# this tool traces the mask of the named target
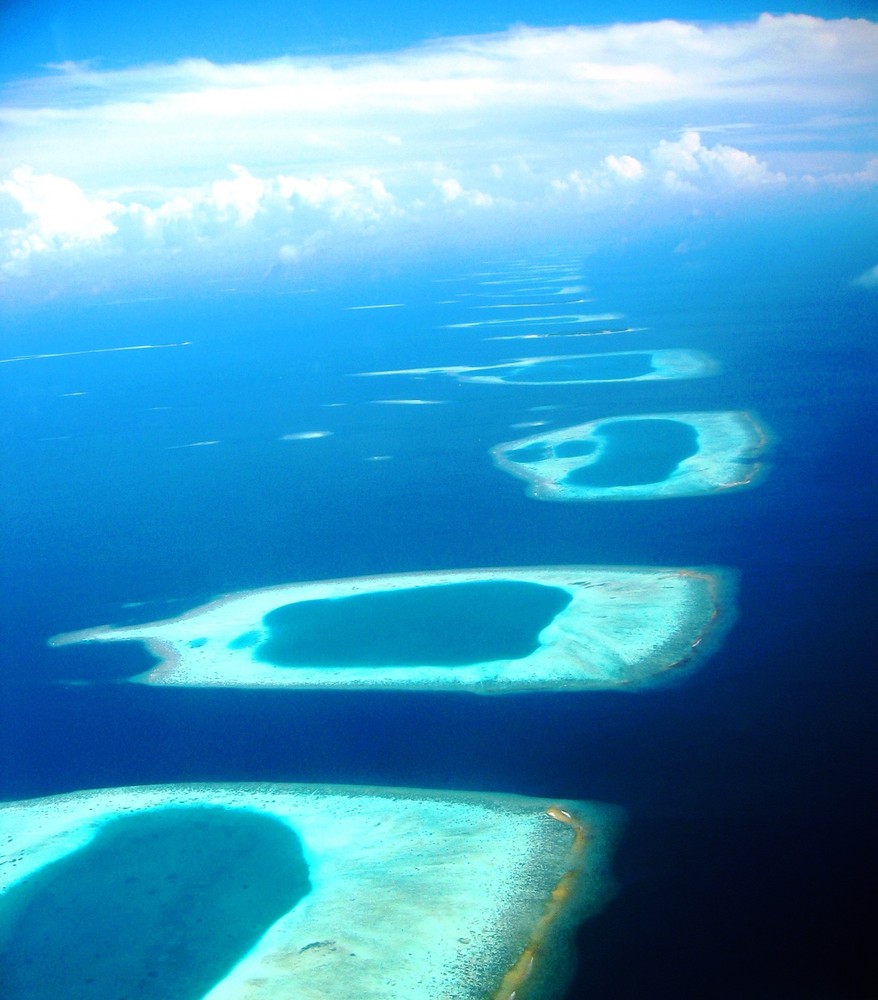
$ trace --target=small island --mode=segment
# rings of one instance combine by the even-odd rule
[[[89,1000],[132,995],[147,1000],[239,1000],[294,996],[300,1000],[345,1000],[367,996],[393,1000],[548,1000],[562,992],[570,972],[567,946],[575,924],[596,912],[610,897],[609,862],[620,811],[609,806],[478,793],[278,784],[207,784],[115,788],[0,804],[0,940],[5,1000],[58,996]]]
[[[562,501],[591,500],[640,500],[713,494],[756,484],[766,471],[761,457],[770,443],[770,435],[753,413],[742,411],[667,413],[610,417],[501,444],[490,450],[496,467],[528,482],[530,494],[533,498]]]
[[[437,571],[292,584],[230,594],[175,619],[120,627],[106,626],[55,636],[51,646],[98,642],[142,642],[160,662],[131,680],[147,684],[204,687],[462,690],[487,694],[539,691],[633,688],[677,676],[717,646],[734,617],[734,574],[716,569],[647,568],[570,566]]]

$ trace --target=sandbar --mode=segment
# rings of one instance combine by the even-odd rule
[[[104,998],[126,989],[153,1000],[260,1000],[294,996],[301,1000],[349,1000],[354,997],[408,1000],[547,1000],[558,995],[571,971],[569,940],[576,923],[597,911],[613,893],[608,864],[622,811],[603,805],[492,794],[342,786],[271,784],[191,784],[102,789],[0,805],[0,942],[5,948],[4,998],[29,1000],[45,980],[51,995]],[[254,879],[258,850],[234,834],[238,825],[242,835],[257,827],[271,830],[277,882],[294,880],[299,890],[265,920],[255,943],[235,955],[201,930],[225,904],[205,876],[219,870],[237,895],[277,896],[271,881]],[[207,984],[187,980],[188,969],[218,947],[222,955]],[[107,918],[95,941],[92,924]],[[222,850],[227,839],[236,853]]]
[[[640,500],[713,494],[755,485],[767,471],[761,457],[771,442],[770,434],[753,413],[742,411],[717,411],[649,414],[610,417],[501,444],[490,450],[496,467],[528,482],[530,496],[539,499],[566,501],[591,500]]]
[[[175,619],[121,627],[106,626],[55,636],[49,644],[138,641],[145,644],[160,663],[131,681],[174,686],[312,689],[405,689],[469,691],[483,694],[594,689],[631,689],[680,676],[716,647],[734,618],[735,573],[714,568],[540,567],[438,571],[290,584],[230,594]]]
[[[463,382],[508,385],[560,385],[695,378],[715,374],[717,370],[716,362],[705,353],[681,349],[652,350],[528,357],[509,362],[486,366],[438,366],[426,368],[358,373],[362,376],[420,375],[446,375]]]

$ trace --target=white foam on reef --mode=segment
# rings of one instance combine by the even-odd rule
[[[400,308],[404,306],[404,303],[383,303],[381,304],[361,305],[345,307],[347,311],[356,311],[381,309]]]
[[[95,354],[113,353],[172,348],[190,346],[192,342],[187,341],[178,343],[162,344],[150,344],[82,350],[64,352],[46,353],[0,358],[0,363],[8,363],[55,358],[63,358]]]
[[[547,339],[566,339],[612,335],[623,333],[643,332],[646,328],[625,327],[627,328],[608,328],[570,333],[537,333],[510,335],[501,335],[482,338],[486,341],[505,341]]]
[[[622,811],[595,803],[559,802],[493,794],[334,786],[267,784],[196,784],[103,789],[0,805],[0,915],[4,892],[35,871],[87,846],[106,822],[155,809],[207,806],[254,811],[288,824],[300,839],[312,887],[207,994],[204,1000],[241,1000],[293,996],[300,1000],[348,1000],[360,996],[396,1000],[505,1000],[515,997],[543,1000],[556,995],[568,972],[566,946],[573,923],[594,913],[612,894],[609,860]]]
[[[543,308],[548,304],[544,302],[521,302],[517,303],[501,303],[476,305],[472,308],[481,309],[506,309],[529,308]],[[584,304],[595,301],[594,299],[581,299],[571,300],[563,304],[570,305]],[[557,308],[557,303],[552,305]]]
[[[297,441],[321,439],[332,435],[333,431],[322,430],[318,431],[308,431],[289,433],[281,436],[278,440],[285,441]]]
[[[678,677],[718,644],[734,617],[734,574],[716,569],[569,566],[436,571],[291,584],[231,594],[174,619],[123,627],[106,626],[56,636],[49,641],[52,646],[94,642],[140,641],[161,661],[133,681],[165,686],[319,689],[405,689],[469,691],[482,694],[593,689],[630,689]],[[254,658],[255,646],[269,637],[263,618],[274,610],[295,603],[465,583],[510,581],[542,585],[567,591],[572,600],[540,631],[535,650],[524,657],[463,664],[275,666]],[[242,649],[237,639],[248,634],[254,641]],[[429,626],[454,628],[454,622],[435,621]]]
[[[702,352],[680,349],[662,349],[600,353],[526,357],[509,362],[486,366],[437,366],[424,368],[356,373],[361,377],[400,375],[416,377],[426,375],[446,375],[463,382],[514,385],[562,385],[695,378],[714,374],[718,368],[712,358]],[[649,359],[650,371],[636,376],[603,378],[591,377],[559,379],[513,378],[509,377],[532,371],[537,374],[541,365],[621,357],[643,357]]]
[[[370,403],[378,405],[406,405],[410,406],[429,405],[439,405],[447,403],[449,400],[440,400],[417,398],[409,399],[378,399],[369,401]]]
[[[443,329],[459,329],[483,326],[506,325],[525,323],[535,326],[548,325],[576,325],[593,322],[614,321],[623,318],[623,314],[617,313],[603,313],[599,314],[567,314],[505,319],[489,319],[444,325]]]
[[[574,273],[558,271],[554,274],[543,275],[536,273],[530,268],[523,268],[518,276],[507,277],[484,280],[478,283],[483,286],[515,285],[526,288],[543,287],[561,282],[579,280],[580,276]],[[504,274],[507,272],[493,272],[497,274]]]
[[[765,473],[765,464],[758,460],[771,442],[770,434],[753,413],[744,411],[641,414],[606,418],[497,445],[491,451],[492,458],[499,468],[529,482],[529,495],[538,499],[566,501],[589,500],[639,500],[691,496],[723,492],[756,484]],[[680,461],[668,477],[660,481],[633,485],[597,486],[564,482],[570,473],[599,463],[606,451],[603,429],[616,423],[652,420],[678,422],[689,425],[696,431],[698,449],[695,454]],[[585,456],[569,457],[559,456],[556,449],[567,442],[580,440],[594,444],[594,452]],[[541,452],[531,461],[511,457],[528,447]]]

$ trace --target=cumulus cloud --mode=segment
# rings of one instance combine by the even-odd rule
[[[782,183],[786,178],[781,172],[771,172],[765,163],[741,149],[725,145],[717,145],[709,148],[703,145],[699,133],[687,130],[678,141],[662,140],[651,153],[653,164],[660,171],[664,185],[673,190],[696,190],[699,182],[706,178],[713,184],[753,187],[771,183]]]
[[[644,166],[634,157],[626,154],[619,157],[611,154],[604,158],[603,163],[607,170],[621,178],[627,180],[638,180],[644,176]]]
[[[233,219],[241,223],[249,222],[255,217],[261,206],[269,188],[268,182],[255,178],[242,166],[232,164],[229,168],[234,175],[233,180],[218,180],[211,185],[211,193],[205,204],[213,209],[219,220]]]
[[[769,185],[783,185],[788,180],[784,174],[769,170],[766,164],[742,149],[722,144],[706,146],[698,132],[685,131],[679,139],[661,141],[649,151],[644,162],[628,154],[606,156],[598,167],[590,171],[573,170],[564,177],[553,180],[552,187],[556,193],[573,192],[585,199],[606,198],[611,192],[623,189],[629,193],[635,183],[640,195],[654,197],[663,194],[716,195],[732,191],[743,192]]]
[[[494,202],[493,196],[478,190],[468,190],[463,187],[459,180],[451,178],[433,180],[435,185],[441,193],[442,199],[446,204],[460,202],[475,206],[490,207]]]
[[[30,252],[53,249],[64,249],[96,242],[118,230],[110,217],[121,205],[99,199],[91,199],[71,180],[51,175],[36,175],[30,167],[24,166],[12,171],[8,178],[0,184],[0,191],[16,204],[27,223],[15,229],[20,235],[19,255],[27,256]]]
[[[821,183],[843,188],[878,185],[878,158],[871,158],[864,166],[862,170],[841,172],[831,172],[820,177],[809,175],[805,177],[806,182],[815,183]]]
[[[321,224],[339,220],[360,224],[396,212],[393,200],[380,179],[366,175],[352,179],[279,175],[271,178],[258,178],[240,165],[230,165],[231,179],[223,178],[152,207],[137,201],[120,202],[88,197],[72,180],[38,173],[28,167],[18,168],[0,187],[0,198],[5,197],[17,213],[17,222],[0,231],[0,266],[8,273],[20,272],[32,255],[79,249],[138,252],[199,244],[256,228],[266,239],[279,241],[279,257],[289,262],[306,252]],[[285,240],[293,233],[304,238],[300,246]],[[304,214],[304,229],[297,224]]]

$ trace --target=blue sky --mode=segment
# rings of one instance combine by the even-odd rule
[[[438,242],[452,232],[509,239],[541,227],[577,225],[598,233],[624,217],[640,227],[703,213],[785,210],[798,201],[812,209],[865,198],[872,205],[878,183],[878,21],[862,19],[866,3],[814,2],[766,15],[749,3],[477,3],[382,6],[335,2],[163,5],[88,4],[54,0],[8,0],[0,28],[0,286],[7,295],[35,280],[49,286],[71,278],[124,282],[134,274],[222,270],[232,260],[259,273],[337,252],[339,247]]]

